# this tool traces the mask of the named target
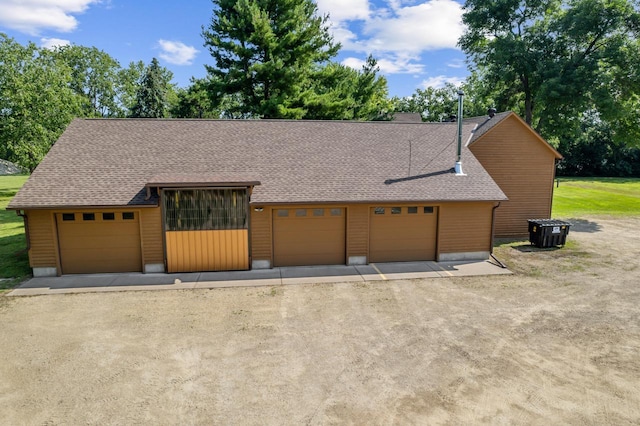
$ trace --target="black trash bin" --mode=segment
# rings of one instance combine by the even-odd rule
[[[563,246],[565,244],[567,235],[568,235],[571,223],[554,219],[528,219],[529,239],[530,243],[540,248],[547,248],[559,246]]]

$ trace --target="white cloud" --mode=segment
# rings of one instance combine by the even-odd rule
[[[465,63],[463,59],[456,59],[452,60],[448,63],[447,64],[448,67],[457,69],[462,68],[465,66]]]
[[[362,69],[362,68],[365,63],[365,61],[361,59],[353,57],[349,57],[340,62],[344,65],[351,68],[358,70]]]
[[[41,45],[41,47],[48,49],[52,49],[56,47],[60,47],[70,45],[70,41],[68,40],[56,38],[42,38],[40,39]]]
[[[199,51],[192,46],[188,46],[181,42],[177,41],[161,40],[158,41],[161,51],[159,57],[169,63],[177,65],[190,65]]]
[[[351,0],[347,1],[341,0],[317,0],[318,11],[323,15],[329,14],[331,22],[339,22],[347,20],[365,20],[369,18],[370,10],[368,0]]]
[[[347,2],[343,0],[318,0],[319,10],[323,13],[329,13],[331,17],[330,29],[336,41],[341,43],[344,51],[371,54],[378,58],[381,71],[388,74],[401,73],[422,73],[425,67],[418,62],[422,52],[443,49],[455,49],[458,41],[464,30],[461,4],[454,0],[386,0],[384,7],[375,8],[366,0],[355,0]],[[362,62],[356,62],[354,58],[348,58],[342,63],[355,67]],[[455,62],[450,62],[449,67],[462,67]]]
[[[414,6],[403,7],[396,10],[395,16],[388,18],[375,17],[365,23],[364,33],[369,37],[367,44],[372,51],[396,51],[418,53],[423,51],[447,48],[455,48],[458,40],[463,33],[464,27],[461,20],[462,14],[462,9],[460,4],[452,0],[433,0]]]
[[[92,4],[100,2],[100,0],[0,0],[0,7],[2,11],[0,14],[0,25],[31,35],[37,35],[43,30],[47,29],[62,32],[69,32],[76,29],[78,22],[74,15],[82,13]]]
[[[383,74],[412,74],[421,73],[425,70],[423,64],[414,62],[417,58],[409,57],[396,56],[377,58],[377,64]],[[352,57],[348,57],[342,61],[342,64],[349,67],[360,71],[365,63],[364,59]]]
[[[464,78],[456,77],[450,77],[443,75],[439,75],[434,77],[430,77],[423,81],[420,85],[423,88],[431,87],[435,88],[439,88],[444,87],[446,83],[454,84],[452,85],[458,86],[464,82]]]

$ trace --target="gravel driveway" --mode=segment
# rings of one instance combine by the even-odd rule
[[[462,424],[485,422],[495,424],[640,424],[640,219],[589,218],[574,222],[567,247],[559,250],[535,250],[523,243],[498,247],[497,254],[516,274],[503,276],[227,289],[154,292],[133,292],[0,298],[0,424],[102,424]]]

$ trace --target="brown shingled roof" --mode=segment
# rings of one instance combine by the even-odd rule
[[[476,124],[476,128],[473,131],[473,136],[470,142],[472,142],[476,140],[492,128],[510,115],[515,113],[508,111],[505,112],[497,113],[493,116],[495,117],[483,116],[473,117],[464,119],[463,123],[472,123]]]
[[[145,200],[145,185],[159,175],[219,176],[246,177],[241,181],[259,181],[252,194],[251,203],[341,203],[398,201],[505,200],[504,194],[467,148],[463,149],[463,168],[467,176],[455,176],[452,170],[456,151],[456,123],[415,123],[265,120],[165,120],[143,119],[77,119],[72,122],[8,207],[16,209],[74,206],[118,206],[154,204],[157,200]],[[475,124],[465,124],[463,140],[468,140]]]

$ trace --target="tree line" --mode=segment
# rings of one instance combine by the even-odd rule
[[[465,117],[484,115],[490,106],[500,111],[514,110],[566,157],[557,167],[560,175],[640,176],[640,46],[638,39],[640,16],[633,0],[466,0],[463,17],[466,29],[458,44],[465,53],[471,74],[460,86],[418,89],[410,96],[389,98],[386,79],[380,75],[375,57],[369,56],[359,71],[334,61],[341,47],[330,35],[327,16],[320,15],[313,0],[212,0],[212,19],[202,30],[203,40],[211,55],[206,78],[192,79],[185,89],[172,84],[172,74],[154,58],[147,66],[141,61],[122,67],[113,57],[93,47],[67,46],[48,50],[30,43],[25,46],[0,33],[0,156],[32,170],[73,117],[261,118],[364,120],[390,120],[395,112],[419,112],[425,121],[445,121],[456,113],[457,90],[465,91]]]

